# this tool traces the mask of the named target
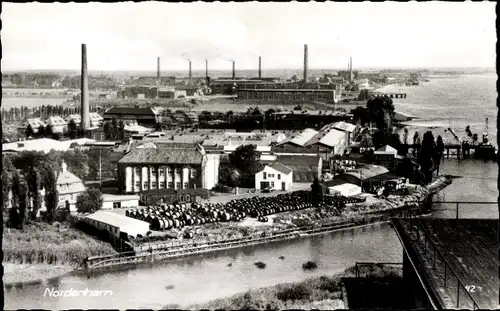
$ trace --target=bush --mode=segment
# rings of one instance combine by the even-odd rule
[[[297,284],[297,285],[285,288],[278,292],[276,296],[279,300],[283,301],[287,301],[291,300],[292,301],[309,299],[312,293],[312,292],[308,287],[303,284]]]

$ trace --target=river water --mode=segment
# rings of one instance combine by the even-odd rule
[[[74,275],[61,278],[46,286],[32,285],[5,291],[5,309],[30,308],[55,309],[82,308],[146,308],[157,309],[172,303],[182,307],[236,294],[248,290],[281,283],[300,281],[312,276],[331,275],[339,272],[359,261],[402,262],[402,248],[392,228],[386,224],[379,224],[312,237],[274,243],[172,261],[154,266],[144,266],[87,277]],[[495,120],[495,106],[496,96],[494,86],[496,75],[487,79],[482,76],[459,78],[454,78],[455,84],[448,79],[437,79],[412,90],[419,96],[416,101],[421,102],[427,86],[431,92],[440,91],[443,96],[455,85],[464,102],[481,104],[474,108],[466,104],[461,113],[451,113],[459,108],[457,101],[436,100],[431,93],[427,93],[429,101],[424,105],[436,105],[432,108],[433,116],[427,122],[446,122],[452,116],[457,124],[477,124],[477,128],[482,131],[479,125],[485,115]],[[443,162],[441,173],[464,176],[456,180],[440,194],[440,198],[449,201],[483,201],[496,202],[498,194],[496,183],[498,169],[496,163],[471,160],[459,161],[450,159]],[[463,205],[459,210],[461,218],[499,218],[496,204],[484,205]],[[52,298],[44,295],[46,288],[53,288],[60,290],[112,290],[113,296],[89,297],[66,297]],[[432,217],[455,217],[455,205],[447,204],[436,207]],[[316,261],[319,268],[309,273],[301,269],[302,264],[308,260]],[[404,112],[422,116],[423,107],[404,104],[408,107]],[[472,85],[482,86],[477,92],[461,89]],[[267,263],[266,269],[261,270],[253,265],[259,261]],[[488,98],[487,102],[473,100],[476,96]],[[486,90],[490,95],[484,95],[484,84],[494,88]],[[461,116],[469,112],[470,119]],[[495,129],[494,121],[490,131]],[[284,261],[278,258],[284,256]]]

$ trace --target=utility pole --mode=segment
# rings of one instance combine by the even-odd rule
[[[99,174],[100,188],[102,188],[102,149],[100,146],[99,151]]]

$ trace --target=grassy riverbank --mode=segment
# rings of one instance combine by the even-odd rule
[[[226,298],[217,299],[203,304],[193,305],[186,309],[195,310],[205,309],[214,310],[223,309],[227,310],[244,309],[270,309],[274,310],[281,309],[345,309],[343,290],[342,277],[355,277],[355,267],[350,267],[343,272],[332,276],[323,276],[310,278],[300,282],[282,284],[249,291]],[[402,271],[401,267],[387,266],[389,267],[373,267],[369,269],[361,271],[360,276],[380,279],[402,277]],[[165,309],[172,308],[175,306],[166,306]]]
[[[4,257],[4,283],[32,282],[44,280],[64,274],[76,268],[81,267],[84,259],[89,256],[116,254],[116,252],[109,244],[96,240],[92,237],[78,230],[44,223],[36,223],[25,226],[24,230],[13,229],[4,227],[3,232],[3,244],[2,248]]]

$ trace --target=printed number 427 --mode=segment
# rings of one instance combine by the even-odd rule
[[[478,286],[472,285],[466,285],[465,288],[468,292],[476,292],[476,290],[480,290],[482,289]]]

